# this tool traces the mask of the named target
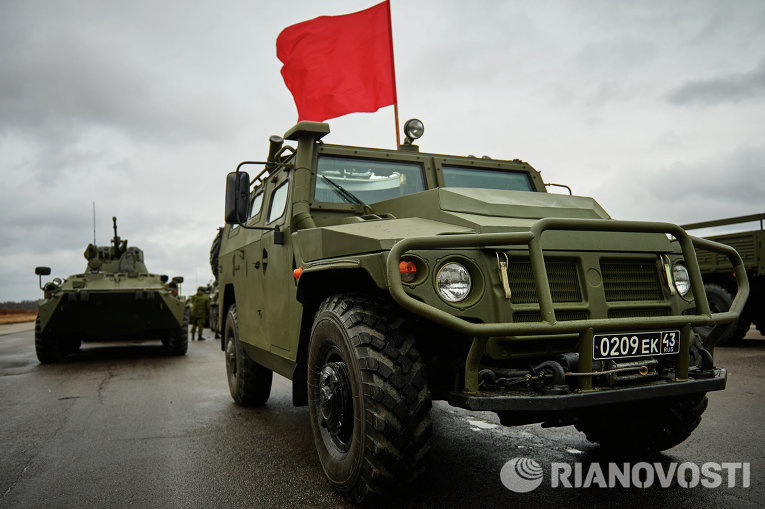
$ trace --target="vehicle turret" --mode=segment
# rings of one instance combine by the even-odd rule
[[[148,274],[148,270],[144,263],[144,255],[142,250],[136,247],[127,247],[128,239],[121,239],[117,232],[117,218],[113,217],[113,222],[114,236],[111,241],[111,246],[97,246],[93,244],[89,244],[83,254],[87,261],[86,272],[95,273],[101,272],[114,273],[125,273]]]

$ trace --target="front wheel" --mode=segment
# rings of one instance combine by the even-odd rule
[[[55,362],[63,358],[66,354],[60,341],[55,337],[42,331],[40,316],[38,315],[35,322],[35,348],[37,357],[40,363],[46,364]]]
[[[350,295],[337,295],[329,298],[322,303],[315,317],[309,344],[307,384],[310,418],[314,440],[321,464],[331,484],[353,502],[362,502],[377,494],[385,495],[413,481],[421,472],[429,445],[432,427],[430,417],[431,399],[425,376],[425,367],[416,348],[415,340],[397,309],[386,301]]]
[[[184,312],[181,326],[174,331],[170,332],[168,336],[163,340],[163,344],[170,354],[176,356],[186,355],[188,348],[188,314]]]
[[[232,305],[229,309],[226,321],[224,341],[226,346],[225,350],[227,378],[231,396],[238,405],[245,406],[261,406],[265,404],[270,395],[273,373],[269,370],[252,360],[245,352],[242,344],[239,340],[238,321],[237,317],[236,306]]]
[[[639,404],[633,403],[605,408],[598,412],[590,413],[575,426],[579,431],[584,432],[588,441],[599,444],[601,448],[618,455],[649,455],[672,448],[686,440],[697,427],[709,401],[704,393],[680,397],[664,398],[656,400],[648,400]]]

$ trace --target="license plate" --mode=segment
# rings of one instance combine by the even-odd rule
[[[598,360],[675,354],[679,353],[680,339],[680,330],[675,330],[665,331],[629,333],[599,334],[594,335],[593,359]]]

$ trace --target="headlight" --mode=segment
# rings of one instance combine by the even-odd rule
[[[442,266],[435,277],[436,288],[440,296],[445,300],[449,302],[459,302],[465,299],[469,295],[472,284],[471,278],[468,269],[461,264],[454,262],[449,262]]]
[[[418,119],[410,119],[405,123],[404,128],[404,132],[406,137],[413,141],[420,138],[424,132],[424,124]]]
[[[688,270],[684,265],[680,263],[675,263],[672,269],[672,273],[675,287],[681,296],[687,295],[691,288],[690,280]]]

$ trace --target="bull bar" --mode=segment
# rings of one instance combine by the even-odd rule
[[[704,347],[712,351],[715,342],[726,328],[722,325],[737,320],[749,294],[749,286],[744,265],[738,253],[730,246],[689,235],[680,227],[670,223],[589,219],[545,218],[534,223],[528,231],[516,232],[462,234],[406,238],[396,243],[390,250],[386,261],[388,287],[392,297],[404,309],[455,331],[474,338],[465,366],[465,389],[467,393],[478,393],[478,367],[489,336],[506,336],[512,341],[515,335],[579,333],[579,372],[592,372],[592,355],[594,332],[615,332],[627,329],[647,329],[659,327],[679,327],[681,331],[680,349],[676,370],[676,380],[688,380],[689,350],[693,326],[716,325]],[[549,230],[669,234],[678,241],[688,270],[697,314],[673,316],[574,320],[557,322],[541,244],[541,235]],[[528,248],[542,321],[529,323],[477,323],[469,322],[409,296],[405,291],[399,273],[399,261],[406,252],[411,250],[476,247],[524,246]],[[712,314],[706,297],[695,251],[696,247],[728,256],[739,286],[730,310]],[[592,377],[579,378],[579,388],[584,391],[592,390]]]

